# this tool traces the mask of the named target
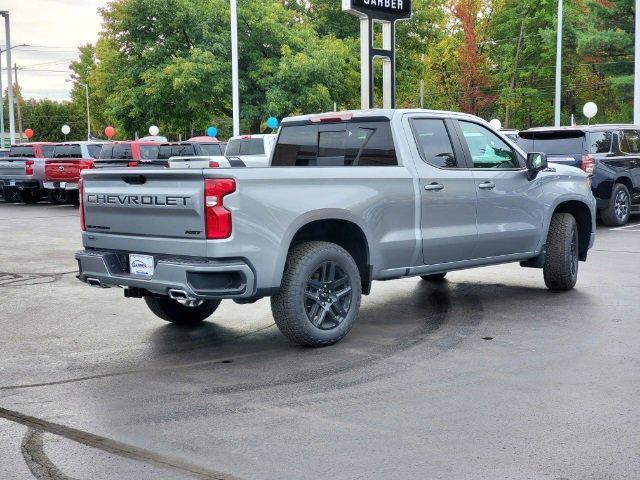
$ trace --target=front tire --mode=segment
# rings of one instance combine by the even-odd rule
[[[579,239],[577,225],[574,217],[567,213],[555,213],[552,218],[547,239],[545,261],[543,268],[544,280],[546,285],[550,290],[557,291],[571,290],[577,282],[579,259]]]
[[[608,206],[600,211],[602,220],[605,225],[617,227],[625,225],[628,223],[630,215],[631,197],[625,184],[617,183],[613,187],[611,198]]]
[[[303,346],[320,347],[336,343],[348,333],[357,319],[361,298],[361,276],[355,261],[345,249],[333,243],[317,241],[311,241],[298,244],[289,252],[280,290],[271,299],[271,306],[274,319],[279,329],[288,339]]]
[[[164,320],[180,326],[193,326],[197,325],[213,314],[220,304],[220,300],[206,300],[195,306],[189,306],[167,297],[146,296],[144,299],[148,307],[155,315]]]

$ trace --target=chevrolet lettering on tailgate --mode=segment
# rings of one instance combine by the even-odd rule
[[[88,194],[85,201],[90,204],[132,205],[174,206],[188,206],[190,197],[186,196],[152,195],[128,195],[106,194]]]

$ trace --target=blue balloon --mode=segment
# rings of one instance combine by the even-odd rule
[[[266,124],[268,128],[273,129],[277,128],[278,124],[278,122],[277,118],[273,117],[269,117],[266,121]]]
[[[214,126],[209,126],[206,131],[208,136],[213,137],[214,137],[217,135],[218,131],[216,127]]]

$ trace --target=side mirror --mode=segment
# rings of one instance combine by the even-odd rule
[[[526,165],[528,172],[528,176],[529,180],[534,180],[539,172],[548,168],[548,164],[547,157],[545,153],[536,152],[532,152],[527,154]]]

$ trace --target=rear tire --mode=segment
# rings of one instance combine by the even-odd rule
[[[147,296],[143,298],[148,307],[155,315],[164,320],[180,326],[193,326],[197,325],[213,314],[220,304],[220,300],[206,300],[199,305],[190,307],[168,297],[161,297]]]
[[[543,268],[544,280],[547,287],[554,291],[564,291],[572,289],[577,281],[579,258],[579,239],[577,225],[574,217],[567,213],[555,213],[552,218],[547,238],[545,261]]]
[[[40,201],[42,197],[42,192],[39,190],[22,190],[24,191],[19,191],[18,196],[21,202],[28,204],[34,204]]]
[[[446,276],[447,272],[443,272],[441,273],[433,274],[420,276],[420,277],[423,281],[438,282],[444,280],[445,276]]]
[[[68,202],[73,205],[77,207],[79,207],[80,202],[79,199],[79,193],[76,189],[76,191],[73,191],[67,192],[68,198]]]
[[[339,341],[348,333],[357,319],[361,297],[361,276],[355,261],[345,249],[333,243],[317,241],[311,241],[298,244],[289,252],[280,290],[271,299],[271,306],[274,319],[279,329],[288,339],[303,346],[318,347],[330,345]]]
[[[68,197],[66,191],[57,189],[47,191],[47,197],[49,202],[54,205],[60,205],[68,203]]]
[[[16,201],[15,196],[16,196],[14,191],[10,189],[4,188],[3,187],[2,195],[3,201],[6,203],[13,203]]]
[[[631,199],[628,189],[625,184],[616,183],[613,188],[611,197],[608,206],[600,211],[603,223],[607,226],[613,226],[615,227],[622,226],[628,223],[630,215]]]

